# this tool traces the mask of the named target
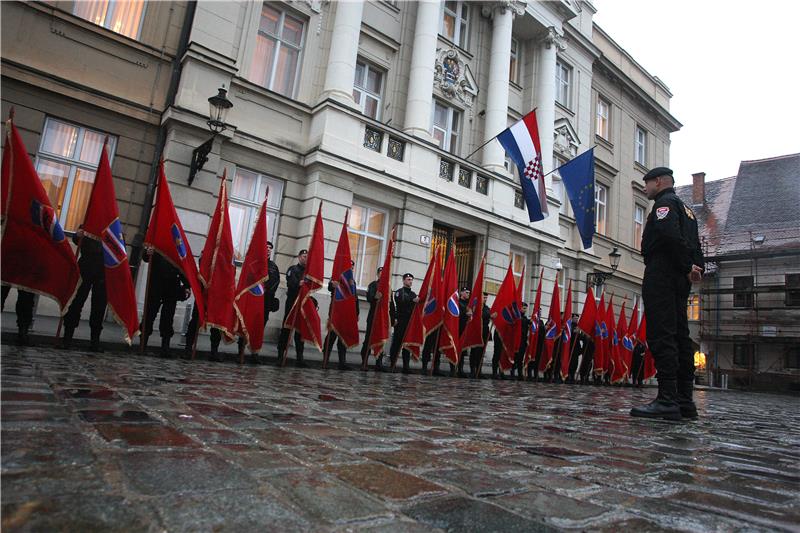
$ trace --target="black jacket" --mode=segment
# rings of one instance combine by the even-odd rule
[[[459,298],[458,302],[459,308],[459,334],[463,333],[464,330],[470,318],[467,315],[467,311],[469,307],[469,299],[463,300]]]
[[[667,269],[684,276],[690,272],[693,264],[704,267],[704,260],[699,241],[697,221],[691,209],[687,207],[675,193],[674,189],[669,188],[660,192],[655,198],[653,207],[648,216],[642,238],[641,249],[645,263],[649,268]]]
[[[377,293],[378,284],[377,280],[372,282],[368,286],[366,294],[366,299],[369,304],[369,307],[367,320],[371,323],[374,316],[375,311],[377,302],[375,298]]]
[[[265,284],[264,310],[266,314],[278,309],[279,305],[278,301],[273,304],[280,281],[280,272],[276,263],[270,260],[268,264],[268,278]]]
[[[150,282],[150,289],[152,293],[164,298],[182,301],[187,300],[186,291],[190,289],[189,283],[179,270],[157,252],[153,252],[152,257],[148,258],[147,253],[143,257],[144,261],[150,263],[151,272],[149,276]]]
[[[286,273],[287,287],[287,293],[285,310],[288,313],[291,309],[298,295],[300,287],[305,275],[305,266],[298,264],[290,266]]]
[[[390,306],[390,315],[393,321],[397,321],[398,325],[407,323],[410,318],[414,308],[415,302],[413,301],[417,296],[415,292],[409,288],[403,287],[395,291]]]
[[[104,261],[102,244],[98,240],[84,236],[80,239],[75,233],[72,238],[73,242],[80,247],[78,263],[82,278],[88,278],[105,275]]]

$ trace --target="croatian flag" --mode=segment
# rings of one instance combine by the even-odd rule
[[[543,220],[548,214],[544,176],[542,164],[542,156],[535,110],[525,116],[519,121],[499,134],[497,138],[509,156],[517,166],[521,181],[523,195],[527,205],[530,222]]]

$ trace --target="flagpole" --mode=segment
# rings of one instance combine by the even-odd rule
[[[152,269],[152,264],[148,264],[148,273],[146,282],[146,286],[144,304],[142,323],[140,327],[141,331],[140,342],[140,354],[144,354],[145,346],[149,336],[146,332],[147,328],[146,324],[147,320],[147,313],[148,309],[150,288]],[[154,260],[151,253],[150,261]]]

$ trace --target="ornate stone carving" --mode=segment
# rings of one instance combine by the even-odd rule
[[[575,130],[566,118],[557,119],[554,125],[554,143],[553,148],[556,153],[568,159],[574,158],[577,154],[580,144],[580,140]]]
[[[547,27],[547,33],[543,39],[543,41],[548,49],[555,45],[558,51],[562,52],[566,50],[567,46],[566,40],[563,35],[560,35],[554,27]]]
[[[489,18],[493,17],[495,10],[510,10],[513,16],[522,16],[525,12],[527,2],[520,0],[499,0],[497,1],[484,3],[481,9],[481,13],[484,17]]]
[[[435,65],[434,84],[447,99],[455,100],[467,109],[471,109],[478,91],[474,78],[457,50],[438,48]]]

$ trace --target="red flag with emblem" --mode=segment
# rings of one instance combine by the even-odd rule
[[[553,359],[554,344],[561,330],[560,293],[557,278],[554,282],[554,287],[549,310],[548,319],[545,325],[545,337],[542,355],[539,362],[539,366],[538,370],[543,373],[551,366]]]
[[[462,351],[476,347],[482,347],[487,343],[483,336],[483,294],[485,259],[484,255],[476,278],[471,293],[469,307],[472,311],[472,315],[460,337],[460,343]]]
[[[378,279],[377,291],[381,293],[382,297],[377,303],[373,317],[373,322],[369,340],[369,347],[376,358],[384,352],[385,343],[389,338],[390,310],[389,307],[391,298],[390,289],[390,282],[392,259],[395,237],[395,229],[393,227],[387,249],[382,269]]]
[[[348,348],[358,345],[359,339],[356,288],[352,266],[348,227],[349,210],[347,211],[342,228],[334,260],[331,280],[337,282],[334,292],[329,314],[328,329],[334,331]]]
[[[606,373],[608,360],[606,346],[607,345],[608,329],[606,323],[606,307],[603,292],[598,306],[597,313],[596,326],[594,332],[594,366],[593,370],[596,375],[602,376]]]
[[[571,280],[568,285],[568,291],[566,296],[564,316],[562,332],[561,355],[560,362],[560,373],[562,380],[566,380],[569,374],[569,369],[571,357],[571,343],[573,331],[572,314],[572,303]]]
[[[592,288],[589,285],[577,328],[586,335],[590,337],[594,336],[598,311],[597,306]]]
[[[13,121],[13,114],[7,123],[6,143],[3,150],[2,171],[2,242],[1,246],[2,266],[1,273],[3,283],[28,291],[44,295],[56,300],[63,316],[75,293],[80,279],[80,274],[74,253],[59,223],[58,219]]]
[[[425,314],[426,305],[430,304],[435,307],[438,301],[434,292],[438,290],[438,284],[433,281],[439,278],[439,274],[436,270],[438,263],[438,247],[431,258],[418,295],[420,303],[420,305],[415,305],[403,339],[402,348],[410,351],[416,361],[420,358],[422,348],[425,341],[425,331],[423,323],[423,317]]]
[[[124,339],[129,345],[138,332],[139,325],[137,304],[127,252],[119,216],[110,165],[106,151],[107,139],[101,151],[101,155],[83,224],[85,237],[99,240],[102,246],[105,275],[105,282],[108,305],[114,318],[124,329]]]
[[[442,328],[439,338],[439,351],[452,363],[457,365],[460,354],[459,339],[459,322],[460,312],[459,303],[458,282],[453,248],[451,247],[445,266],[445,271],[443,285],[444,293],[447,299],[444,303],[445,308],[443,313]]]
[[[643,315],[637,331],[637,342],[644,345],[645,349],[644,360],[644,366],[643,379],[647,380],[656,376],[656,371],[654,359],[652,353],[649,348],[649,345],[647,341],[646,326],[646,316]]]
[[[624,382],[628,371],[628,366],[626,360],[624,341],[624,337],[627,333],[627,323],[625,313],[626,301],[623,301],[618,320],[612,335],[612,356],[614,363],[614,369],[611,378],[611,383],[615,384]]]
[[[205,303],[198,275],[197,267],[188,242],[174,206],[165,174],[163,160],[159,164],[159,181],[155,204],[146,235],[144,241],[144,245],[152,247],[181,272],[188,282],[194,296],[199,318],[199,327],[203,327],[205,323]]]
[[[542,268],[540,275],[531,318],[531,324],[528,336],[528,343],[524,359],[524,367],[526,371],[528,366],[535,358],[538,346],[538,340],[540,333],[541,303],[542,282],[544,269]]]
[[[500,360],[501,366],[507,359],[507,353],[512,352],[511,359],[513,361],[513,353],[514,341],[513,337],[514,331],[514,310],[516,295],[516,287],[511,263],[509,263],[506,274],[496,296],[490,311],[491,316],[497,314],[493,320],[496,331],[503,345],[503,349]]]
[[[229,216],[226,180],[226,170],[221,179],[217,205],[214,211],[204,247],[199,260],[199,278],[205,290],[206,324],[216,328],[225,334],[226,339],[232,340],[236,326],[236,316],[233,306],[235,294],[235,273],[233,241]]]
[[[522,305],[522,289],[524,282],[525,268],[523,264],[522,272],[518,284],[514,278],[514,300],[512,306],[512,316],[514,321],[511,327],[512,345],[508,350],[504,350],[500,362],[500,368],[505,371],[513,367],[516,355],[520,347],[521,343],[522,331],[521,332],[522,323],[521,319],[522,315],[521,311]]]
[[[298,295],[284,323],[284,327],[290,330],[289,336],[291,340],[293,330],[298,330],[303,340],[313,344],[322,352],[321,333],[321,324],[317,307],[311,297],[312,293],[321,288],[324,275],[324,230],[321,212],[322,204],[320,202],[311,238],[305,272]]]
[[[242,334],[251,353],[258,353],[263,343],[265,285],[269,276],[269,256],[267,248],[267,241],[268,235],[266,209],[268,193],[259,211],[253,233],[244,260],[236,289],[236,294],[233,304],[234,310],[237,316],[237,331]]]
[[[443,317],[444,300],[442,256],[441,250],[437,248],[434,255],[435,259],[435,265],[427,297],[424,302],[422,320],[423,334],[424,340],[441,326]]]

